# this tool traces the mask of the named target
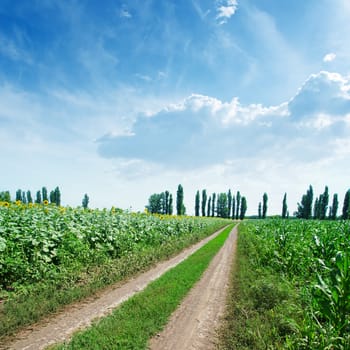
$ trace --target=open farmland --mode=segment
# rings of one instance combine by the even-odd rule
[[[17,204],[2,203],[0,210],[0,280],[1,290],[0,327],[1,335],[9,334],[19,327],[36,321],[48,313],[57,310],[60,306],[82,298],[109,284],[127,277],[150,266],[157,261],[168,257],[225,225],[227,221],[220,219],[166,216],[128,213],[117,210],[86,210],[78,208],[60,207],[53,205],[24,205],[18,202]]]
[[[349,247],[350,221],[276,220],[249,221],[241,224],[238,246],[237,266],[233,278],[235,284],[232,288],[230,306],[228,311],[226,328],[223,333],[224,343],[223,348],[240,349],[350,349],[350,251]]]

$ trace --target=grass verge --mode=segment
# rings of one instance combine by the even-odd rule
[[[233,224],[228,227],[219,235],[177,266],[167,272],[158,279],[150,284],[145,290],[137,294],[124,303],[109,316],[101,320],[87,330],[76,334],[68,344],[58,345],[52,349],[58,350],[79,349],[146,349],[149,338],[159,332],[166,323],[171,314],[176,308],[188,292],[199,279],[208,266],[211,260],[223,245],[225,241],[232,229]]]
[[[297,326],[294,320],[299,319],[301,313],[297,294],[292,285],[279,273],[256,263],[264,248],[256,239],[256,235],[249,232],[245,223],[239,225],[239,232],[236,259],[231,276],[231,282],[225,319],[220,334],[220,344],[219,349],[241,350],[286,349],[286,339],[297,331]]]
[[[135,275],[148,269],[159,261],[168,259],[187,247],[210,235],[221,227],[217,225],[203,230],[179,237],[175,237],[162,245],[154,247],[148,247],[141,251],[124,256],[117,260],[113,259],[106,261],[101,266],[90,267],[77,276],[68,276],[61,280],[49,281],[44,281],[35,285],[30,289],[26,289],[21,292],[13,295],[4,303],[0,304],[0,341],[6,337],[13,334],[22,327],[32,324],[51,313],[54,313],[64,306],[92,295],[107,286]]]

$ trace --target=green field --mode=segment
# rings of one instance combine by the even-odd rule
[[[278,220],[269,219],[243,222],[239,228],[237,264],[232,277],[231,298],[223,335],[223,349],[350,349],[350,251],[349,247],[350,229],[350,221]]]

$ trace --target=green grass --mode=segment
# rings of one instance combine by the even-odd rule
[[[199,279],[208,266],[211,260],[223,245],[225,241],[232,229],[233,225],[229,225],[223,232],[181,263],[150,284],[145,290],[137,294],[124,303],[109,316],[104,318],[87,330],[76,334],[68,344],[60,345],[54,347],[55,350],[74,349],[146,349],[148,340],[163,328],[170,316],[188,292]]]
[[[63,306],[82,299],[95,293],[104,287],[132,276],[148,269],[159,261],[167,259],[176,254],[185,248],[197,242],[212,233],[220,227],[217,223],[216,226],[210,226],[188,234],[177,237],[176,236],[161,245],[148,247],[136,253],[129,254],[118,259],[111,259],[103,262],[100,266],[88,267],[80,275],[73,274],[73,276],[58,280],[45,280],[32,286],[32,288],[27,288],[17,291],[8,298],[5,303],[0,304],[0,340],[21,328],[37,321],[51,313],[55,312]]]

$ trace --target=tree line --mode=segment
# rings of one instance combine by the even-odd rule
[[[207,195],[207,192],[204,188],[201,192],[198,190],[195,197],[195,216],[204,216],[213,217],[215,216],[225,218],[240,219],[244,219],[247,209],[247,202],[246,197],[242,196],[238,190],[235,196],[232,193],[230,189],[227,193],[214,193],[210,196]],[[168,190],[160,193],[155,193],[150,196],[146,208],[149,213],[166,214],[173,215],[173,199],[172,195]],[[184,191],[183,186],[179,183],[176,194],[176,215],[186,215],[186,208],[184,204]]]
[[[148,204],[146,206],[147,212],[154,214],[158,214],[173,215],[173,197],[171,193],[167,190],[160,193],[155,193],[150,196],[148,200]],[[184,192],[183,187],[180,183],[177,188],[176,199],[176,215],[186,215],[186,209],[184,203]]]
[[[44,203],[50,203],[55,204],[59,206],[61,205],[61,192],[58,186],[49,192],[46,187],[42,187],[42,189],[37,191],[34,198],[30,190],[25,191],[21,189],[18,189],[15,194],[15,201],[19,201],[24,204],[35,203],[39,204]],[[9,191],[2,191],[0,194],[0,201],[12,202],[11,196]]]
[[[215,216],[224,218],[239,219],[244,219],[247,209],[247,202],[246,197],[242,196],[238,190],[235,196],[230,189],[226,192],[218,193],[214,193],[208,197],[206,189],[204,189],[200,192],[198,189],[195,196],[195,216],[209,216],[213,217]]]
[[[339,207],[338,193],[334,193],[332,199],[330,206],[330,199],[328,186],[325,186],[324,192],[314,199],[314,193],[313,188],[310,184],[308,190],[302,197],[297,209],[297,210],[294,214],[296,217],[306,219],[317,219],[322,220],[327,219],[334,220],[337,218],[337,214]],[[348,189],[344,196],[344,200],[342,209],[341,218],[345,220],[350,218],[350,189]]]
[[[59,206],[61,205],[61,192],[58,186],[49,192],[45,186],[40,190],[36,191],[35,197],[34,198],[30,190],[25,191],[21,189],[18,189],[15,194],[15,201],[19,201],[24,204],[34,203],[38,204],[49,203]],[[10,191],[0,191],[0,201],[9,203],[12,202]],[[89,198],[87,194],[85,194],[82,200],[82,204],[83,208],[88,208]]]

